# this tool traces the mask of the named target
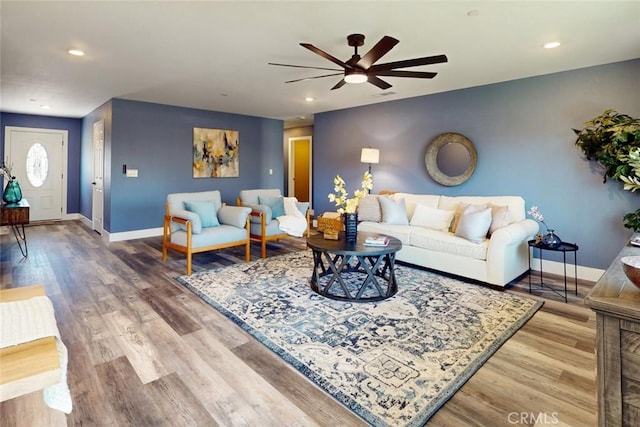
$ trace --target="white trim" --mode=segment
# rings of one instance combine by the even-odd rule
[[[605,272],[604,270],[578,265],[577,268],[577,273],[578,279],[588,281],[597,282]],[[564,266],[562,262],[552,261],[544,259],[542,263],[543,274],[547,273],[557,275],[564,276]],[[568,283],[573,282],[575,269],[574,268],[574,264],[567,262],[566,266],[567,278]],[[531,264],[531,269],[539,273],[540,269],[540,258],[533,258]],[[533,281],[535,278],[535,272],[532,279]]]
[[[111,233],[104,231],[108,236],[108,242],[116,242],[144,238],[162,236],[164,231],[163,227],[157,227],[159,228],[146,229],[129,231],[125,232]]]
[[[61,165],[62,172],[61,215],[61,219],[67,218],[67,198],[68,176],[68,130],[58,129],[36,128],[13,126],[5,126],[4,155],[10,157],[9,149],[10,137],[12,131],[20,132],[43,133],[57,134],[61,135],[63,141]]]

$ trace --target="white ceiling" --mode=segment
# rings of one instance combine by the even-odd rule
[[[626,60],[640,57],[640,1],[617,2],[613,1],[548,2],[532,1],[412,1],[288,1],[172,1],[122,1],[41,2],[1,0],[0,5],[1,27],[0,110],[10,112],[80,118],[113,97],[279,119],[304,125],[315,113],[464,88]],[[285,84],[286,80],[322,75],[330,72],[267,65],[271,62],[334,68],[333,64],[298,45],[305,41],[345,61],[354,51],[346,43],[347,34],[362,33],[367,37],[359,53],[364,54],[385,34],[399,39],[400,43],[377,63],[441,54],[447,54],[449,63],[419,67],[411,70],[439,72],[433,80],[383,78],[394,86],[384,92],[371,84],[347,85],[338,90],[329,90],[340,80],[339,76]],[[558,39],[563,45],[553,50],[542,49],[542,43]],[[71,47],[86,51],[85,57],[73,57],[66,53]],[[316,100],[308,103],[303,98],[311,96]]]

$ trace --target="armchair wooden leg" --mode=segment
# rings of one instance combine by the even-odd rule
[[[167,250],[166,246],[163,245],[162,256],[162,261],[165,262],[166,262],[167,256]]]
[[[263,238],[261,241],[261,258],[266,258],[266,239]]]
[[[192,271],[192,255],[190,251],[188,252],[187,253],[187,275],[191,275]]]
[[[248,262],[250,261],[250,240],[247,240],[246,244],[245,245],[245,261]]]

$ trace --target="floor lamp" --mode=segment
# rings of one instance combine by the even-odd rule
[[[368,170],[371,175],[372,164],[379,164],[379,149],[371,148],[362,148],[361,155],[361,163],[368,163],[369,165]],[[372,191],[368,189],[369,193]]]

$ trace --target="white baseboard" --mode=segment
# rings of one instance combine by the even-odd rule
[[[604,270],[578,265],[577,268],[577,275],[579,279],[589,281],[597,282],[605,272]],[[564,264],[561,262],[547,260],[543,260],[542,265],[543,273],[548,273],[563,276],[564,274]],[[573,279],[575,274],[574,263],[567,263],[566,266],[567,279]],[[540,272],[540,258],[533,258],[531,262],[531,269]]]
[[[144,238],[162,236],[163,234],[163,227],[159,227],[157,228],[147,229],[128,231],[127,232],[109,233],[105,232],[108,236],[108,242],[114,242],[123,241]]]

